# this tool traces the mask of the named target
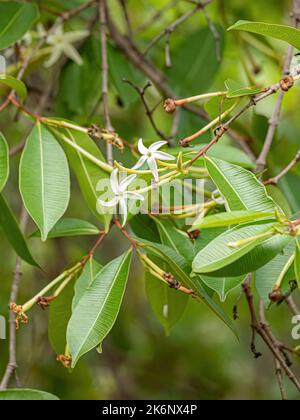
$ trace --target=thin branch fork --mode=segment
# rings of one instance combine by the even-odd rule
[[[292,160],[287,166],[287,167],[282,170],[277,176],[271,178],[264,182],[265,185],[277,185],[283,177],[287,175],[300,161],[300,149]]]
[[[288,365],[287,362],[274,341],[274,338],[270,334],[266,328],[266,324],[262,323],[258,318],[255,307],[254,301],[254,297],[252,292],[251,283],[251,276],[249,275],[243,285],[244,294],[245,294],[249,309],[251,317],[251,325],[253,330],[260,336],[274,356],[275,360],[277,360],[280,366],[290,380],[295,386],[300,393],[300,383],[299,381]]]
[[[102,98],[105,124],[105,128],[110,132],[114,131],[111,123],[109,105],[108,74],[109,68],[108,64],[107,45],[107,37],[106,33],[107,23],[107,9],[106,0],[99,0],[99,18],[101,38],[101,45],[102,67]],[[113,155],[113,147],[111,143],[107,143],[107,158],[108,162],[112,167],[114,162]]]
[[[267,162],[267,158],[271,149],[276,131],[277,129],[281,112],[285,91],[281,90],[279,93],[272,115],[269,124],[268,130],[263,147],[259,156],[256,162],[256,168],[257,172],[261,172],[265,169]],[[291,26],[297,28],[300,20],[300,0],[292,0],[292,8],[291,17],[292,19]],[[288,48],[287,53],[283,67],[282,77],[284,77],[290,74],[290,67],[292,62],[294,50],[293,46],[290,45]]]
[[[209,0],[202,2],[200,1],[195,3],[195,8],[180,17],[155,37],[144,51],[143,55],[147,55],[152,48],[163,38],[168,36],[187,20],[199,11],[203,9],[210,4],[213,0]]]
[[[139,87],[132,82],[132,81],[124,79],[123,82],[129,84],[139,95],[145,108],[146,114],[150,122],[150,123],[154,130],[161,139],[166,140],[167,140],[166,136],[164,134],[158,127],[155,122],[153,116],[153,112],[155,111],[155,107],[152,111],[150,108],[145,97],[147,90],[152,86],[152,82],[147,82],[147,84],[142,88]]]

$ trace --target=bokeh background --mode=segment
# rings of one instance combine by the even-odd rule
[[[45,390],[65,399],[276,399],[280,396],[274,373],[274,362],[269,352],[258,339],[257,347],[264,354],[260,360],[254,360],[250,350],[251,335],[248,312],[243,297],[239,304],[239,319],[237,323],[240,333],[240,343],[232,334],[206,307],[191,301],[183,317],[167,337],[147,301],[143,268],[137,261],[133,268],[121,311],[111,334],[104,343],[102,355],[92,352],[83,358],[74,372],[70,373],[56,362],[56,357],[49,344],[47,328],[48,312],[36,308],[30,312],[30,324],[18,332],[19,378],[23,386]],[[180,86],[174,83],[173,88],[182,95],[190,95],[223,88],[224,81],[229,78],[248,84],[252,80],[262,86],[266,86],[279,79],[286,46],[278,41],[258,39],[265,47],[265,52],[225,31],[226,28],[240,19],[255,20],[278,23],[289,23],[290,1],[263,0],[259,2],[232,0],[217,0],[207,10],[222,35],[224,47],[222,63],[215,66],[206,56],[212,54],[207,44],[198,37],[196,43],[190,45],[191,65],[202,54],[194,84],[183,77]],[[101,83],[97,50],[99,34],[95,25],[94,41],[83,45],[81,51],[86,66],[78,76],[75,64],[68,62],[58,63],[56,69],[45,69],[40,61],[31,67],[27,77],[27,84],[32,87],[28,107],[34,107],[40,93],[56,74],[57,83],[45,114],[70,118],[82,124],[103,122],[101,104],[97,104]],[[69,238],[42,242],[38,239],[30,239],[30,248],[46,272],[35,270],[24,264],[19,303],[26,301],[71,263],[77,261],[92,247],[93,238]],[[149,140],[157,138],[147,119],[138,96],[128,88],[124,90],[113,87],[110,96],[113,123],[119,134],[132,143],[141,136]],[[300,146],[299,94],[300,90],[297,86],[285,98],[282,119],[270,158],[271,173],[275,173],[287,164]],[[144,46],[169,23],[193,6],[187,2],[179,0],[148,28],[142,31],[138,30],[156,11],[171,3],[166,0],[128,0],[128,8],[139,46]],[[266,133],[268,119],[275,99],[270,98],[238,122],[236,128],[251,140],[250,145],[255,154],[260,149]],[[0,313],[7,316],[10,287],[16,257],[0,231]],[[28,121],[14,111],[8,110],[0,116],[0,127],[12,147],[22,139],[29,126]],[[291,315],[284,304],[270,309],[268,316],[279,338],[293,346],[300,344],[291,339]],[[172,35],[171,47],[179,67],[180,63],[176,50],[181,42],[208,25],[200,11]],[[115,230],[95,256],[103,264],[118,255],[127,248],[123,238]],[[294,211],[300,210],[299,168],[283,180],[280,186]],[[11,175],[5,194],[16,214],[20,213],[21,204],[18,189],[18,155],[12,159]],[[74,178],[73,193],[67,216],[85,219],[97,223],[87,208]],[[203,123],[200,119],[184,114],[178,135],[195,132]],[[117,72],[127,78],[131,73],[134,80],[142,86],[146,81],[145,77],[125,67],[127,61],[116,59]],[[166,133],[170,132],[171,120],[159,106],[155,114],[156,123]],[[164,68],[164,44],[157,44],[150,56],[162,70],[169,74]],[[122,14],[117,0],[109,0],[109,7],[114,18],[122,28]],[[4,370],[7,359],[8,341],[0,341],[0,373]],[[60,11],[64,10],[66,1],[39,1],[42,11],[45,6]],[[232,309],[240,295],[240,290],[235,290],[223,306],[229,315]],[[68,29],[81,28],[89,17],[88,13],[68,23]],[[146,96],[151,104],[157,103],[160,95],[152,87]],[[300,399],[295,389],[287,382],[287,391],[290,399]],[[44,25],[49,25],[53,20],[51,13],[43,11]],[[116,157],[132,164],[132,157],[116,153]],[[68,7],[77,6],[81,1],[68,1]],[[31,223],[28,234],[36,228]],[[296,371],[300,361],[295,360]]]

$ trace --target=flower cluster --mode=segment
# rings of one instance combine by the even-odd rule
[[[120,177],[119,170],[115,169],[111,175],[110,181],[111,189],[114,195],[113,200],[107,201],[99,200],[99,203],[104,207],[114,208],[118,205],[123,216],[123,226],[125,225],[128,217],[127,200],[136,200],[143,201],[145,197],[141,194],[127,190],[137,177],[137,175],[133,174],[121,180]],[[159,178],[158,161],[172,161],[176,159],[169,154],[158,150],[168,143],[165,141],[160,141],[153,143],[148,149],[143,143],[141,138],[138,143],[138,149],[141,156],[138,162],[132,169],[135,170],[141,168],[146,164],[147,164],[153,176],[155,182],[159,183]]]

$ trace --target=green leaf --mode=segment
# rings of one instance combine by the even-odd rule
[[[255,95],[261,92],[261,89],[250,87],[245,87],[234,81],[234,80],[229,79],[225,81],[226,90],[227,89],[228,90],[227,97],[229,99],[246,96]]]
[[[76,176],[86,203],[95,216],[103,223],[106,230],[109,228],[112,217],[112,214],[99,214],[97,207],[98,198],[100,194],[97,190],[98,183],[102,180],[109,179],[109,174],[104,171],[69,145],[62,141],[62,145],[67,155],[73,171]],[[66,136],[76,144],[91,154],[96,158],[104,162],[106,162],[100,150],[88,135],[75,130],[65,129]]]
[[[168,70],[168,77],[177,95],[185,97],[191,95],[195,95],[195,92],[202,92],[207,91],[214,80],[221,64],[217,61],[215,41],[214,37],[208,28],[202,28],[197,31],[185,36],[183,42],[172,51],[172,68]],[[224,40],[222,28],[218,26],[216,28],[221,37],[221,53],[223,52]]]
[[[67,326],[72,314],[72,302],[74,294],[74,283],[75,282],[71,281],[58,297],[53,300],[50,305],[49,317],[48,326],[48,335],[50,343],[56,355],[61,355],[65,354],[66,346],[66,336]]]
[[[272,24],[261,22],[254,22],[241,20],[229,28],[227,30],[232,30],[245,31],[265,36],[269,36],[276,39],[287,42],[291,45],[300,50],[300,30],[290,26],[276,24]]]
[[[243,276],[235,277],[214,278],[212,277],[201,276],[202,281],[210,288],[216,292],[217,292],[222,302],[226,302],[225,301],[228,295],[232,290],[236,288],[242,284],[245,278],[244,274]]]
[[[16,42],[21,39],[39,17],[39,14],[37,6],[31,3],[22,3],[10,1],[5,2],[1,1],[0,6],[0,50],[4,49],[8,47]]]
[[[5,186],[8,179],[9,173],[9,150],[8,145],[5,138],[1,132],[0,134],[0,192],[2,191]]]
[[[191,230],[200,229],[214,228],[219,227],[226,227],[239,224],[255,221],[262,219],[268,219],[270,218],[275,220],[274,212],[266,212],[244,211],[234,211],[232,212],[220,213],[209,216],[203,218],[201,222],[194,225]]]
[[[158,230],[155,221],[148,215],[141,214],[137,214],[135,217],[130,220],[130,226],[135,235],[143,239],[144,239],[155,242],[159,242],[160,238]]]
[[[256,289],[260,297],[264,302],[267,306],[270,302],[269,295],[273,290],[275,285],[280,277],[284,276],[287,272],[288,264],[291,265],[289,262],[295,251],[294,241],[291,241],[284,249],[284,250],[275,257],[272,261],[265,265],[254,273],[254,277]]]
[[[38,226],[41,232],[42,240],[46,240],[48,234],[65,212],[68,206],[70,195],[70,177],[68,163],[64,152],[52,134],[45,127],[38,123],[29,137],[22,155],[20,165],[20,190],[26,209]]]
[[[78,219],[68,218],[64,218],[59,221],[49,233],[48,236],[49,239],[55,238],[66,237],[80,236],[91,235],[99,235],[99,229],[94,225],[86,221]],[[40,237],[40,231],[37,231],[30,235],[30,237]]]
[[[12,89],[19,95],[21,101],[22,103],[25,99],[27,95],[27,89],[25,84],[21,81],[13,77],[8,75],[0,74],[0,84],[2,84]]]
[[[168,220],[161,220],[155,217],[155,221],[160,235],[161,242],[166,245],[175,250],[179,255],[183,256],[186,260],[191,262],[194,256],[194,247],[192,242],[186,233],[179,230]]]
[[[80,358],[89,351],[98,346],[105,338],[113,327],[120,309],[128,277],[132,255],[131,249],[120,257],[114,260],[102,269],[86,292],[80,300],[74,311],[69,323],[67,333],[67,340],[72,356],[72,367],[74,368]]]
[[[95,279],[103,268],[103,266],[96,261],[92,257],[88,262],[84,268],[84,269],[75,284],[75,293],[72,305],[73,309],[74,310],[77,305],[90,286],[91,286]]]
[[[43,400],[59,400],[59,398],[53,395],[43,391],[31,389],[7,389],[9,390],[0,391],[0,400],[4,401],[5,400],[30,400],[34,401]]]
[[[198,253],[193,262],[193,271],[200,274],[213,273],[235,262],[255,248],[258,245],[266,239],[259,237],[238,247],[229,246],[229,244],[234,243],[255,237],[269,232],[272,228],[273,223],[262,223],[260,224],[243,226],[229,230],[212,241],[203,249]],[[240,275],[248,273],[248,267],[245,267],[245,271],[238,274]]]
[[[224,161],[206,157],[206,166],[210,176],[226,200],[229,208],[231,211],[240,210],[252,210],[260,212],[273,212],[276,206],[273,200],[267,195],[265,187],[257,179],[253,173],[235,165],[233,165]]]
[[[62,117],[76,120],[79,124],[86,125],[92,111],[95,107],[101,97],[101,87],[102,81],[99,72],[99,68],[101,68],[101,49],[98,35],[91,35],[84,43],[79,52],[82,58],[83,64],[79,65],[72,61],[68,62],[60,73],[59,86],[59,95],[56,96],[55,113]]]
[[[172,328],[181,318],[185,310],[189,300],[188,294],[181,293],[171,288],[166,284],[153,276],[147,272],[146,275],[146,294],[153,311],[164,328],[166,335],[169,335]]]
[[[206,291],[199,278],[195,277],[191,279],[187,273],[190,269],[184,258],[179,255],[172,249],[165,245],[160,244],[136,238],[139,243],[146,249],[148,253],[160,258],[170,266],[172,273],[176,278],[176,280],[180,281],[185,287],[193,289],[195,291],[199,294],[199,301],[205,303],[233,332],[237,337],[238,335],[237,330],[234,324],[219,305],[215,303]]]
[[[48,330],[49,340],[53,349],[57,355],[65,354],[67,343],[67,328],[73,311],[84,294],[102,268],[102,266],[92,259],[90,259],[84,268],[78,279],[76,279],[74,287],[74,281],[71,281],[59,296],[51,303],[48,326]]]
[[[137,101],[140,97],[136,91],[128,84],[123,81],[128,80],[135,84],[135,85],[143,87],[145,83],[145,78],[131,65],[130,61],[125,58],[121,51],[109,44],[108,52],[109,70],[110,75],[110,79],[117,91],[120,96],[120,98],[125,107],[126,108]]]
[[[2,195],[0,193],[0,224],[8,240],[18,255],[25,261],[29,264],[35,266],[39,267],[38,265],[32,256],[29,250],[23,235],[13,214]]]
[[[299,238],[296,238],[296,244],[295,259],[295,263],[294,265],[295,269],[295,273],[299,289],[300,289],[300,243]]]

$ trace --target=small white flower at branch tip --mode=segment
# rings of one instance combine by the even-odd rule
[[[158,182],[159,178],[158,173],[157,160],[166,161],[172,161],[176,159],[175,157],[165,152],[159,151],[160,148],[167,144],[167,141],[159,141],[154,143],[148,148],[143,144],[143,140],[139,138],[138,147],[139,152],[142,156],[137,163],[132,169],[137,169],[143,166],[147,162],[148,166],[152,173],[154,178],[155,182]]]
[[[45,29],[42,25],[38,25],[37,31],[40,38],[47,37],[47,44],[51,46],[52,50],[51,54],[49,58],[44,65],[47,67],[51,67],[64,55],[66,56],[77,64],[82,66],[83,61],[80,55],[76,49],[73,45],[74,44],[85,39],[89,35],[89,31],[85,30],[81,30],[65,32],[62,25],[57,28],[54,32],[47,36],[47,33]]]
[[[121,212],[123,216],[123,226],[125,226],[127,219],[128,214],[127,203],[128,200],[135,200],[144,201],[144,196],[132,191],[128,191],[128,188],[136,178],[136,175],[131,175],[119,181],[120,174],[118,169],[115,169],[111,175],[110,182],[111,188],[115,198],[109,201],[98,200],[100,204],[105,207],[115,207],[119,205]]]

